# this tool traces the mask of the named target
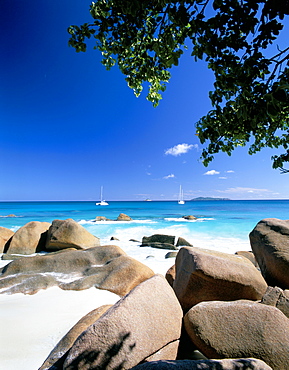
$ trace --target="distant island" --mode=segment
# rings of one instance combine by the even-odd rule
[[[206,197],[199,197],[191,199],[191,201],[228,201],[231,199],[227,198],[222,198]]]

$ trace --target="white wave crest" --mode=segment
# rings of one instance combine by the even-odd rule
[[[198,222],[211,221],[216,220],[213,218],[208,218],[206,217],[193,219],[193,220],[183,218],[183,217],[179,218],[164,218],[165,221],[174,222],[185,222],[183,223],[187,222],[190,223],[194,222]]]
[[[80,220],[78,223],[81,225],[87,225],[85,224],[92,225],[105,225],[105,224],[109,225],[128,224],[152,224],[157,222],[155,221],[147,219],[146,219],[144,220],[139,220],[123,221],[105,220],[98,221],[94,220]]]

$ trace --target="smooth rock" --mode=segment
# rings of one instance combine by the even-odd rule
[[[258,300],[262,298],[267,288],[267,285],[261,274],[253,265],[249,260],[238,256],[219,252],[192,247],[182,247],[179,251],[175,261],[176,273],[173,287],[182,307],[186,311],[198,303],[204,301],[212,301],[216,300],[227,301],[242,299]]]
[[[86,270],[82,279],[69,283],[59,285],[62,289],[77,290],[87,289],[93,286],[97,288],[110,291],[120,296],[125,296],[129,291],[142,282],[152,277],[154,273],[149,267],[129,256],[124,255],[111,260],[100,266],[92,266]]]
[[[117,370],[128,369],[138,364],[170,343],[180,339],[182,320],[182,311],[173,291],[163,276],[156,275],[140,284],[108,310],[104,315],[80,335],[69,352],[62,370],[83,369],[89,370],[96,369]]]
[[[11,239],[14,234],[14,232],[13,231],[9,229],[4,227],[0,227],[0,253],[6,252],[9,246]]]
[[[242,300],[237,301],[227,302],[216,301],[203,302],[191,308],[185,316],[184,321],[185,328],[193,343],[207,358],[242,358],[251,357],[260,359],[273,368],[277,370],[287,370],[289,361],[289,320],[281,311],[274,307],[250,301]]]
[[[100,289],[108,290],[121,296],[126,294],[135,286],[154,275],[154,273],[150,268],[138,261],[126,255],[122,249],[116,246],[104,246],[81,250],[75,250],[51,254],[20,258],[11,262],[0,270],[0,288],[2,293],[17,293],[32,294],[41,289],[45,289],[50,286],[56,285],[65,290],[80,290],[87,289],[94,286]]]
[[[281,220],[273,218],[268,218],[260,221],[252,231],[249,236],[252,249],[262,274],[264,277],[268,285],[273,286],[278,286],[283,289],[289,288],[289,220]]]
[[[123,213],[120,213],[119,216],[118,216],[116,221],[132,221],[132,218],[127,215]]]
[[[13,236],[11,240],[8,248],[6,253],[13,254],[21,254],[25,255],[33,254],[37,252],[45,251],[45,246],[47,234],[49,228],[51,224],[47,222],[32,221],[26,224],[17,230]]]
[[[67,219],[65,220],[54,220],[51,226],[48,231],[46,246],[46,251],[55,251],[67,248],[86,249],[98,246],[100,245],[100,240],[96,237],[87,231],[84,227],[80,225],[72,219]]]

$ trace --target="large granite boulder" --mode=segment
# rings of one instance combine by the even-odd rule
[[[110,291],[120,296],[126,295],[129,291],[142,282],[148,279],[154,275],[154,273],[149,267],[129,256],[124,255],[108,261],[103,265],[89,267],[84,273],[82,278],[69,283],[59,285],[62,289],[77,290],[87,289],[94,285],[96,288]]]
[[[262,273],[268,285],[273,286],[278,286],[284,289],[289,288],[289,220],[281,220],[273,218],[268,218],[260,221],[252,231],[249,236],[252,249]]]
[[[277,287],[268,287],[260,303],[269,305],[277,307],[280,311],[282,311],[289,319],[289,290],[282,290],[281,288]]]
[[[104,315],[80,335],[69,352],[63,366],[63,370],[82,369],[104,369],[108,370],[113,369],[129,369],[138,364],[167,345],[179,340],[181,331],[182,319],[182,311],[173,291],[163,276],[156,275],[140,284],[108,310]]]
[[[100,240],[96,237],[87,231],[84,227],[80,225],[72,219],[68,219],[64,220],[54,220],[48,232],[46,246],[46,251],[55,251],[67,248],[85,249],[95,247],[100,245]]]
[[[65,360],[65,355],[72,346],[75,341],[78,337],[84,331],[104,314],[112,305],[103,305],[90,312],[78,321],[60,341],[52,351],[39,369],[40,370],[51,370],[62,369],[64,358]]]
[[[267,285],[261,274],[250,261],[244,258],[233,255],[210,250],[206,250],[192,247],[182,247],[179,251],[175,261],[176,269],[176,273],[173,287],[182,307],[186,311],[199,302],[217,300],[226,301],[242,299],[260,300],[267,289]]]
[[[251,301],[241,300],[240,301],[226,302],[217,301],[203,302],[191,308],[185,316],[184,321],[185,328],[193,343],[206,357],[215,359],[222,358],[236,358],[251,357],[260,359],[273,368],[277,370],[287,370],[289,361],[289,320],[281,311],[274,307],[265,305]]]
[[[51,224],[47,222],[32,221],[26,224],[17,230],[11,239],[10,244],[7,250],[7,253],[12,254],[21,254],[26,255],[31,254],[45,250],[45,246],[47,234],[49,228]]]
[[[83,250],[62,251],[64,252],[44,255],[38,255],[31,257],[24,257],[11,262],[0,270],[0,288],[2,293],[19,293],[32,294],[41,289],[56,285],[65,290],[81,290],[93,287],[107,290],[122,296],[126,294],[135,286],[154,275],[154,273],[150,268],[138,261],[126,255],[122,249],[116,246],[102,246]]]
[[[9,229],[4,227],[0,227],[0,253],[6,252],[7,248],[8,249],[11,239],[14,234],[14,232],[13,231]]]
[[[271,370],[273,369],[261,360],[250,358],[242,358],[240,359],[234,359],[212,360],[200,360],[196,361],[190,360],[169,360],[155,361],[142,364],[135,366],[130,370],[250,370]]]

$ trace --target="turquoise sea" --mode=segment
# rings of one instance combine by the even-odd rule
[[[100,238],[102,244],[108,243],[112,235],[125,243],[132,239],[141,240],[142,237],[158,233],[182,236],[195,246],[229,252],[242,249],[246,251],[250,249],[248,234],[262,218],[270,218],[289,219],[289,200],[230,200],[220,201],[214,200],[212,201],[186,201],[185,205],[180,205],[175,201],[111,201],[108,206],[96,206],[93,201],[51,202],[0,202],[0,226],[6,227],[15,231],[29,221],[44,221],[51,222],[55,219],[62,219],[71,218],[78,222],[93,234]],[[115,222],[116,218],[120,213],[124,213],[131,217],[134,221],[126,222]],[[113,221],[93,222],[97,216],[105,216]],[[186,215],[193,215],[197,217],[197,221],[188,221],[182,218]],[[17,217],[6,217],[11,214]]]

